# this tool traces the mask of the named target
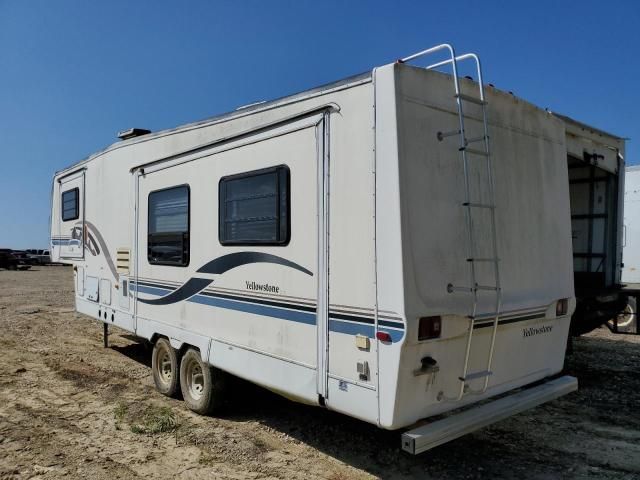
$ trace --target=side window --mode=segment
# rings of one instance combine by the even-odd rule
[[[219,240],[222,245],[287,245],[290,238],[290,208],[289,199],[290,175],[289,168],[285,166],[274,167],[221,178],[219,185]]]
[[[190,189],[186,185],[150,192],[148,199],[148,260],[150,264],[185,266],[189,264],[189,257],[190,243],[189,232],[190,228],[189,215]]]
[[[62,221],[68,221],[75,220],[79,218],[79,188],[73,188],[73,189],[66,191],[62,193],[62,205],[61,207]]]

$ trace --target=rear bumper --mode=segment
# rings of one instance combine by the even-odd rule
[[[563,376],[544,383],[469,409],[406,432],[402,436],[402,449],[412,454],[420,453],[508,417],[552,400],[577,390],[578,382],[575,377]]]

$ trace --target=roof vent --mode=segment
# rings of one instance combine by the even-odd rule
[[[117,136],[122,140],[126,140],[132,138],[144,135],[151,133],[151,131],[146,129],[136,128],[131,128],[126,130],[119,132]]]

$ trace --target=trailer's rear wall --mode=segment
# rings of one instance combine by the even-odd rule
[[[569,197],[563,124],[545,112],[510,95],[488,88],[486,92],[495,186],[497,244],[503,290],[503,307],[505,311],[546,305],[559,298],[573,296],[572,260]],[[448,313],[470,314],[471,294],[447,293],[447,284],[466,286],[470,285],[465,217],[464,173],[457,135],[438,141],[437,132],[455,131],[458,127],[453,85],[450,77],[421,69],[402,66],[398,68],[398,126],[403,245],[408,317]],[[474,209],[474,257],[491,257],[491,230],[488,210]],[[471,202],[489,203],[484,157],[469,156]],[[482,136],[481,108],[475,104],[465,103],[467,138]],[[487,285],[495,284],[491,264],[483,264],[478,269],[477,282]],[[479,313],[493,311],[495,295],[485,292],[481,297]],[[463,92],[478,97],[476,85],[463,79]]]

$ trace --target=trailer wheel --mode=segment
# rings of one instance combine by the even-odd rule
[[[175,395],[179,388],[179,364],[178,355],[176,351],[170,344],[168,340],[164,338],[160,338],[156,342],[153,348],[152,357],[152,373],[154,382],[157,390],[164,395],[171,397]]]
[[[617,320],[617,325],[618,331],[625,333],[628,332],[636,332],[637,316],[637,303],[635,297],[630,296],[627,304],[624,310],[619,316]],[[615,328],[615,324],[614,320],[609,320],[608,324],[611,329]]]
[[[180,369],[180,384],[183,398],[189,409],[197,413],[204,415],[211,414],[222,406],[223,397],[226,381],[226,374],[202,361],[200,353],[194,349],[188,349],[182,359]]]

